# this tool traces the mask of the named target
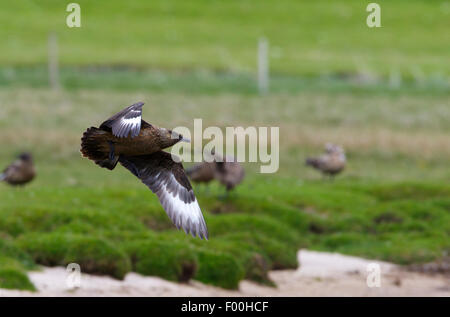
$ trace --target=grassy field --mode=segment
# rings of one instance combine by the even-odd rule
[[[344,177],[352,179],[400,180],[409,179],[447,180],[449,176],[448,163],[450,152],[448,144],[450,109],[448,105],[448,95],[412,95],[408,94],[384,95],[376,93],[356,94],[352,91],[330,92],[306,92],[295,94],[273,94],[263,97],[252,95],[224,93],[218,94],[189,94],[177,92],[142,91],[82,90],[55,92],[45,89],[9,88],[0,91],[0,124],[2,131],[0,138],[4,151],[0,157],[3,162],[9,160],[12,152],[31,148],[42,160],[64,164],[78,164],[80,139],[83,131],[91,125],[96,125],[125,105],[141,100],[147,103],[143,114],[147,120],[157,125],[172,128],[179,126],[193,127],[193,118],[202,118],[204,126],[280,126],[280,173],[307,179],[316,178],[316,174],[303,166],[303,161],[307,156],[321,151],[325,142],[334,142],[344,145],[352,162]],[[247,167],[256,172],[258,166],[254,164]],[[41,168],[48,168],[46,163]]]
[[[83,267],[83,271],[122,278],[129,270],[179,281],[191,278],[228,288],[235,288],[243,277],[269,285],[268,270],[297,267],[296,252],[301,247],[319,250],[336,251],[405,264],[437,260],[449,251],[450,171],[448,165],[450,154],[448,145],[449,119],[448,95],[398,93],[394,95],[367,92],[356,94],[351,91],[306,92],[297,94],[273,94],[263,97],[245,94],[216,93],[211,95],[158,91],[71,90],[56,92],[45,89],[17,88],[0,89],[0,163],[5,166],[14,153],[27,149],[35,154],[39,177],[28,187],[19,189],[0,186],[0,233],[1,237],[0,286],[5,287],[33,289],[23,272],[36,264],[62,265],[76,261]],[[123,106],[138,100],[147,101],[143,117],[152,123],[171,128],[181,125],[192,127],[194,118],[202,118],[205,125],[280,126],[280,171],[273,175],[257,174],[258,164],[246,164],[248,178],[229,199],[219,199],[224,190],[216,184],[208,189],[201,186],[195,188],[211,234],[210,242],[191,238],[175,230],[153,194],[121,166],[113,172],[101,169],[78,154],[80,137],[86,127],[97,124]],[[327,141],[342,143],[348,152],[349,164],[346,172],[332,183],[302,165],[306,156],[319,152]]]
[[[82,27],[69,29],[66,25],[66,4],[56,0],[25,0],[11,2],[3,6],[0,15],[1,26],[0,31],[0,66],[45,64],[47,60],[47,38],[49,32],[56,32],[59,37],[60,60],[65,65],[129,65],[168,69],[203,69],[230,70],[237,73],[254,73],[256,66],[256,49],[258,37],[264,36],[269,39],[271,47],[271,68],[274,73],[305,75],[314,75],[326,73],[371,72],[387,75],[393,71],[398,71],[407,77],[423,72],[427,75],[449,76],[450,66],[448,62],[449,22],[449,5],[447,1],[424,1],[380,0],[382,28],[373,29],[366,26],[366,7],[368,3],[356,0],[346,1],[309,1],[282,0],[275,2],[268,0],[244,0],[218,1],[200,0],[186,1],[164,0],[152,1],[128,0],[126,7],[120,0],[100,1],[79,0],[82,16]]]
[[[0,288],[35,289],[24,272],[46,265],[52,266],[78,262],[85,273],[105,274],[120,279],[131,271],[178,281],[193,279],[227,288],[236,288],[243,278],[272,286],[267,271],[297,267],[296,251],[300,248],[334,251],[406,264],[438,260],[450,252],[450,145],[450,64],[448,58],[449,1],[378,1],[382,9],[382,28],[371,29],[366,26],[366,3],[359,1],[232,0],[154,1],[97,1],[79,0],[82,10],[82,28],[70,30],[66,25],[65,3],[54,0],[24,0],[7,3],[0,12],[0,167],[9,164],[16,154],[26,150],[34,154],[39,177],[25,188],[12,188],[0,183]],[[144,100],[144,117],[148,122],[169,128],[184,126],[193,128],[193,118],[203,118],[203,126],[276,126],[280,128],[280,170],[272,175],[258,174],[259,164],[245,164],[247,178],[230,198],[222,199],[223,189],[216,184],[209,188],[194,186],[210,232],[210,242],[200,241],[175,230],[153,194],[122,166],[108,172],[79,155],[80,139],[85,128],[96,126],[126,105]],[[346,150],[349,163],[344,173],[331,183],[303,164],[306,157],[321,152],[326,141],[341,144]],[[270,42],[270,92],[259,96],[255,78],[257,40],[264,35]],[[58,38],[61,90],[49,89],[47,66],[47,38],[52,31]]]

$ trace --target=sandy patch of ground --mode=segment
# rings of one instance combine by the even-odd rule
[[[270,276],[277,285],[276,288],[262,286],[248,281],[241,282],[239,290],[230,291],[210,286],[194,281],[187,284],[180,284],[167,281],[157,277],[147,277],[134,273],[129,273],[123,281],[116,280],[108,277],[97,276],[82,274],[81,281],[81,287],[73,290],[68,289],[66,285],[67,274],[65,269],[60,267],[52,268],[45,268],[41,271],[29,273],[30,278],[39,291],[34,293],[30,292],[0,289],[0,296],[179,296],[183,297],[192,296],[359,296],[445,296],[450,297],[450,282],[447,277],[440,275],[431,276],[420,273],[407,272],[392,264],[333,253],[319,252],[300,250],[298,254],[300,266],[298,270],[271,271]],[[368,265],[374,263],[380,266],[380,287],[367,287]]]

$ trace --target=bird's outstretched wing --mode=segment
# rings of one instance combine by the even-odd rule
[[[119,138],[124,137],[128,137],[131,133],[131,137],[135,137],[139,135],[141,127],[142,115],[142,108],[145,103],[139,102],[126,108],[113,116],[101,124],[100,129],[112,130],[112,134]]]
[[[208,239],[208,232],[205,221],[191,186],[181,163],[177,163],[172,159],[171,154],[163,151],[159,151],[150,155],[140,156],[120,156],[119,162],[136,176],[158,196],[159,200],[169,217],[179,230],[182,227],[187,234],[191,233],[193,237],[197,236]]]

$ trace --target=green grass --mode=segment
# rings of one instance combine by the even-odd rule
[[[61,86],[68,90],[91,89],[109,89],[117,91],[136,91],[175,92],[199,95],[215,95],[223,93],[236,93],[250,95],[259,94],[256,74],[250,73],[226,71],[218,71],[203,69],[164,71],[160,69],[140,69],[132,66],[124,67],[105,66],[101,67],[70,67],[66,66],[61,69],[59,74]],[[345,75],[332,73],[312,76],[302,76],[286,74],[271,74],[270,79],[270,93],[281,93],[320,92],[325,90],[332,93],[338,93],[344,91],[356,94],[370,93],[377,95],[391,95],[395,96],[407,93],[411,95],[446,95],[450,86],[449,80],[444,76],[433,74],[419,80],[412,78],[405,77],[397,83],[392,81],[390,77],[385,75],[375,76],[370,79],[364,79],[362,74],[349,74]],[[5,67],[0,67],[0,86],[44,88],[49,87],[49,80],[48,69],[42,66],[26,67]]]
[[[119,91],[94,87],[53,92],[45,88],[25,88],[12,83],[9,88],[0,90],[0,163],[3,167],[21,150],[30,150],[34,155],[39,176],[25,188],[12,188],[0,183],[0,287],[33,289],[24,272],[40,265],[66,265],[73,262],[81,264],[82,272],[107,275],[120,279],[131,271],[182,282],[192,279],[231,289],[236,289],[243,278],[267,285],[274,285],[267,273],[274,269],[293,269],[299,265],[296,255],[299,248],[333,251],[407,264],[437,260],[449,251],[450,195],[448,162],[450,155],[448,146],[449,120],[448,96],[444,91],[423,93],[402,88],[396,93],[379,93],[375,91],[354,91],[349,87],[336,90],[329,87],[321,92],[309,89],[303,92],[275,93],[263,96],[225,92],[191,94],[175,88],[145,91],[141,88]],[[259,164],[246,164],[247,179],[228,200],[220,199],[223,189],[217,183],[209,187],[194,186],[210,232],[210,241],[202,241],[176,231],[154,195],[130,173],[119,166],[112,172],[99,168],[79,154],[80,137],[87,127],[101,123],[106,117],[137,100],[147,101],[143,117],[152,123],[170,128],[181,125],[192,127],[194,118],[202,118],[204,126],[280,126],[280,170],[274,175],[257,174]],[[330,141],[344,144],[350,164],[334,182],[323,180],[316,172],[305,167],[303,161],[309,155],[322,151],[323,144]]]
[[[30,255],[29,255],[23,250],[16,246],[12,240],[2,234],[2,239],[0,239],[0,288],[11,289],[15,289],[32,291],[36,290],[34,286],[27,276],[26,271],[30,269],[34,269],[35,265]]]
[[[181,282],[193,279],[235,290],[243,278],[274,286],[267,273],[272,269],[296,269],[298,248],[339,252],[407,264],[438,260],[450,251],[449,135],[450,131],[448,36],[449,6],[446,1],[381,1],[382,28],[371,29],[366,26],[366,3],[359,1],[232,0],[154,1],[129,0],[125,7],[121,1],[78,1],[82,9],[82,29],[69,29],[65,24],[67,3],[54,0],[9,1],[0,12],[0,145],[0,166],[6,166],[19,151],[32,151],[39,176],[25,188],[12,188],[0,183],[0,288],[35,290],[25,273],[38,265],[63,266],[76,261],[83,272],[123,278],[130,271]],[[80,157],[79,146],[82,132],[135,101],[145,101],[144,120],[169,128],[181,126],[193,127],[193,118],[203,118],[203,126],[276,126],[280,128],[280,170],[274,175],[258,175],[259,164],[245,164],[247,178],[231,197],[222,200],[223,188],[214,183],[210,188],[194,186],[210,232],[210,241],[201,241],[176,231],[154,195],[121,166],[111,173]],[[326,141],[343,145],[350,163],[334,182],[323,180],[318,173],[304,166],[305,157],[321,152]],[[256,83],[256,45],[262,35],[270,41],[270,93],[260,97]],[[58,36],[61,90],[49,90],[47,66],[47,38],[52,31]]]
[[[62,65],[132,65],[143,68],[182,69],[204,69],[227,70],[239,73],[254,73],[256,66],[256,49],[258,38],[264,36],[269,39],[271,48],[270,59],[271,68],[274,73],[305,75],[314,75],[330,73],[355,73],[368,72],[386,75],[397,70],[405,77],[420,76],[412,74],[423,72],[427,76],[434,75],[448,77],[450,66],[448,59],[448,3],[444,1],[409,1],[407,5],[401,0],[380,0],[382,27],[372,29],[366,26],[366,7],[368,3],[356,0],[346,1],[335,1],[323,0],[310,2],[290,0],[273,1],[267,0],[244,0],[219,1],[199,0],[187,1],[166,0],[150,1],[130,0],[125,7],[121,1],[96,1],[80,0],[82,19],[82,28],[70,28],[66,27],[66,4],[56,0],[26,1],[13,2],[3,5],[0,16],[3,26],[0,30],[0,65],[41,65],[47,63],[47,37],[49,32],[56,32],[59,39],[59,55]]]
[[[450,186],[427,183],[415,183],[369,184],[346,182],[298,184],[295,180],[269,177],[273,182],[263,184],[260,176],[251,178],[226,201],[216,199],[222,190],[213,185],[210,192],[196,191],[211,233],[210,241],[203,241],[187,236],[167,225],[164,213],[154,197],[143,186],[127,191],[119,191],[115,187],[76,189],[72,187],[54,188],[29,187],[19,191],[10,191],[6,188],[0,193],[1,203],[0,232],[9,242],[2,247],[2,253],[15,261],[8,264],[7,268],[21,267],[32,258],[35,263],[46,265],[66,265],[73,262],[80,263],[83,272],[110,275],[119,279],[132,270],[145,275],[157,275],[170,280],[185,281],[191,278],[227,288],[236,288],[240,279],[247,278],[270,286],[267,270],[293,268],[297,267],[296,252],[299,248],[333,251],[391,261],[402,264],[417,263],[438,259],[450,250],[447,237],[450,233]],[[80,203],[89,207],[88,217],[79,212]],[[147,214],[146,221],[141,218],[141,214]],[[105,213],[109,215],[109,221],[105,221]],[[139,200],[146,200],[140,207]],[[49,207],[41,210],[46,203]]]
[[[60,265],[65,266],[74,262],[78,263],[83,269],[84,273],[106,274],[122,280],[131,269],[130,260],[123,251],[117,249],[115,245],[104,239],[88,235],[66,234],[55,232],[50,233],[39,233],[41,234],[30,233],[22,235],[17,239],[17,245],[31,255],[35,262],[43,265],[52,266]]]
[[[303,164],[306,157],[321,152],[326,141],[344,145],[350,163],[341,178],[349,180],[389,180],[393,181],[414,180],[442,181],[450,177],[448,166],[450,149],[447,145],[450,123],[450,108],[448,104],[448,93],[411,95],[408,91],[401,90],[398,95],[375,94],[368,92],[357,94],[347,90],[335,92],[327,90],[321,92],[309,91],[297,93],[274,93],[263,97],[255,95],[222,93],[212,95],[165,91],[160,92],[140,90],[124,91],[87,89],[53,92],[47,89],[18,88],[14,86],[0,90],[0,140],[2,147],[0,154],[0,165],[6,165],[14,154],[25,149],[34,152],[40,173],[45,176],[36,180],[41,186],[59,184],[74,186],[103,186],[98,182],[96,166],[85,160],[80,160],[79,147],[82,132],[91,125],[98,125],[106,118],[125,106],[140,100],[145,101],[144,118],[151,123],[169,128],[184,126],[193,129],[193,118],[202,118],[204,127],[211,126],[280,126],[280,166],[279,175],[288,175],[304,180],[316,180],[321,177]],[[118,183],[125,176],[132,184],[135,178],[127,172],[118,170]],[[257,172],[260,164],[246,164],[250,172]],[[200,145],[193,143],[193,148]]]
[[[124,243],[124,248],[131,259],[133,264],[133,270],[144,275],[156,275],[164,278],[168,280],[183,282],[189,281],[197,273],[198,267],[198,258],[193,248],[187,247],[184,243],[168,241],[157,241],[146,239],[134,240]]]
[[[199,256],[200,268],[196,278],[202,282],[212,284],[225,288],[234,289],[238,287],[238,282],[245,277],[245,272],[243,267],[239,264],[239,260],[235,259],[232,255],[224,252],[213,250],[202,250],[198,252]]]
[[[25,272],[14,268],[0,268],[0,288],[9,289],[15,289],[22,290],[35,291],[35,287],[28,278]]]

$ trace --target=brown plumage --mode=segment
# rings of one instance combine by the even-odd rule
[[[203,162],[195,165],[186,171],[192,181],[200,183],[201,182],[208,183],[215,179],[225,186],[228,192],[241,183],[245,175],[245,172],[242,166],[232,157],[221,158],[221,157],[212,153],[214,158],[213,162]]]
[[[143,103],[137,103],[123,110],[101,124],[99,128],[93,127],[86,130],[83,135],[81,152],[83,156],[92,160],[97,164],[110,170],[114,169],[119,159],[120,155],[127,155],[134,156],[151,154],[173,145],[181,141],[183,137],[172,131],[167,129],[154,126],[141,119]],[[111,156],[114,152],[115,156]]]
[[[320,171],[325,175],[332,177],[341,172],[345,168],[346,164],[346,157],[344,151],[342,147],[331,144],[327,144],[325,148],[325,153],[317,157],[309,158],[306,159],[306,164]]]
[[[245,176],[245,172],[243,168],[240,163],[236,161],[234,157],[225,157],[221,162],[216,160],[216,166],[215,177],[219,182],[225,186],[227,191],[234,189],[234,187],[241,183]]]
[[[6,168],[0,176],[0,181],[4,181],[9,184],[14,186],[17,185],[23,185],[33,180],[36,175],[36,173],[33,162],[32,155],[29,153],[23,153],[10,165]]]
[[[208,231],[201,211],[191,186],[181,163],[176,163],[170,154],[161,150],[184,140],[182,136],[168,129],[156,127],[141,119],[143,103],[137,103],[126,108],[101,124],[99,128],[91,127],[83,134],[81,146],[82,155],[92,160],[101,167],[113,170],[118,162],[136,176],[156,194],[165,211],[178,229],[183,228],[185,232],[201,238],[208,238]]]
[[[198,164],[197,164],[186,170],[186,173],[193,182],[198,183],[208,183],[215,179],[215,175],[216,163],[214,162],[203,162]]]

